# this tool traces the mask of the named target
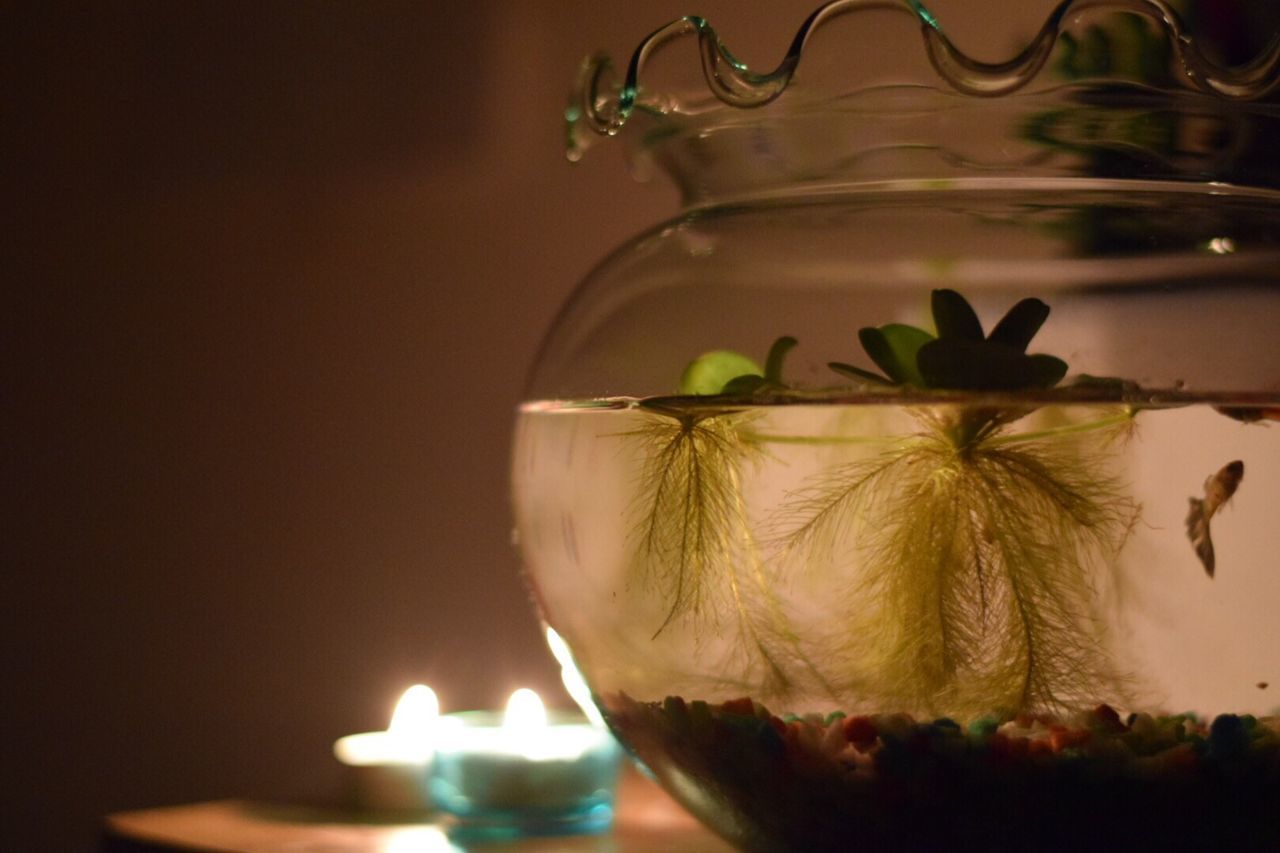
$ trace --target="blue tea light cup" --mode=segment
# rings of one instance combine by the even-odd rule
[[[534,836],[602,833],[612,825],[621,749],[611,734],[578,714],[546,713],[538,703],[535,720],[512,720],[514,697],[506,715],[478,710],[445,715],[430,778],[430,791],[437,808],[454,819],[449,835],[454,838],[495,840]]]

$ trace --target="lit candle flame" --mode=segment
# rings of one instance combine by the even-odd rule
[[[354,765],[421,763],[430,761],[435,751],[441,726],[438,697],[428,686],[419,684],[411,687],[402,694],[395,707],[387,731],[369,732],[340,738],[334,745],[334,753],[342,763]]]
[[[440,714],[438,697],[430,687],[422,684],[416,684],[407,689],[397,702],[387,730],[387,736],[394,749],[409,758],[424,761],[430,759],[435,749]]]
[[[415,684],[406,690],[397,702],[387,731],[398,736],[415,737],[428,736],[434,728],[439,716],[440,707],[437,695],[430,687],[422,684]]]
[[[521,687],[511,694],[506,706],[501,727],[501,740],[506,750],[536,761],[547,756],[548,715],[542,700],[535,691]]]
[[[535,735],[547,726],[547,714],[544,704],[536,692],[527,688],[520,688],[511,694],[506,707],[503,720],[503,729],[514,735]]]

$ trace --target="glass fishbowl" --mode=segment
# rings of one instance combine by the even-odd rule
[[[706,20],[686,17],[652,33],[620,76],[603,55],[587,61],[568,117],[571,158],[598,137],[622,136],[640,167],[664,170],[683,192],[683,209],[610,254],[575,292],[548,334],[518,416],[512,475],[518,542],[540,615],[569,645],[611,729],[665,788],[723,837],[748,850],[1280,849],[1280,345],[1280,107],[1272,96],[1280,64],[1275,13],[1139,0],[1065,1],[1016,57],[993,65],[971,58],[920,3],[838,0],[805,20],[776,70],[758,73],[735,58]]]

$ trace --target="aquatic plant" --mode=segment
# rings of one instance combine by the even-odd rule
[[[1095,441],[1098,430],[1123,431],[1132,417],[1131,410],[1094,423],[1028,433],[1006,433],[1007,424],[1029,413],[1030,407],[979,403],[915,408],[921,432],[880,453],[827,472],[793,496],[781,511],[786,547],[821,565],[848,542],[861,556],[862,571],[851,592],[846,659],[862,661],[877,699],[933,713],[974,714],[999,706],[1019,710],[1061,710],[1118,694],[1123,682],[1111,662],[1095,603],[1094,568],[1116,556],[1138,512],[1112,476],[1106,443]],[[1048,306],[1035,299],[1022,300],[985,336],[973,307],[954,290],[933,292],[932,307],[937,334],[898,324],[860,330],[858,339],[883,376],[847,363],[831,363],[832,370],[865,383],[979,393],[1053,388],[1066,375],[1066,363],[1050,355],[1027,355],[1026,348],[1049,314]]]
[[[640,444],[644,455],[634,536],[638,545],[636,565],[642,582],[663,592],[669,610],[653,636],[660,634],[674,619],[687,615],[715,614],[722,602],[712,600],[721,586],[712,580],[726,571],[733,580],[747,534],[740,506],[740,474],[742,465],[760,450],[756,445],[742,439],[733,422],[740,413],[667,411],[651,406],[643,426],[626,434]]]
[[[979,714],[999,707],[1022,711],[1062,710],[1121,695],[1124,679],[1112,662],[1097,605],[1099,569],[1112,564],[1139,512],[1111,471],[1113,443],[1127,434],[1134,412],[1126,406],[1099,420],[1017,432],[1008,427],[1036,408],[1007,396],[1012,392],[1050,389],[1061,383],[1069,367],[1056,356],[1026,352],[1050,311],[1041,300],[1025,299],[1013,306],[987,335],[969,302],[952,290],[936,290],[930,299],[935,331],[899,324],[862,328],[857,337],[876,371],[842,361],[829,363],[835,372],[864,386],[943,393],[943,402],[912,405],[919,432],[877,439],[883,448],[815,477],[790,496],[768,525],[786,558],[796,557],[813,571],[855,554],[859,569],[838,605],[846,613],[844,637],[807,647],[790,626],[774,591],[780,566],[766,566],[742,496],[743,471],[774,441],[841,442],[848,436],[778,437],[752,429],[751,399],[801,394],[782,379],[783,362],[796,339],[778,338],[763,366],[739,353],[720,349],[695,358],[681,375],[681,396],[643,400],[646,423],[626,435],[640,444],[644,460],[633,505],[634,579],[663,598],[667,610],[653,637],[680,619],[720,634],[729,625],[739,634],[742,648],[766,669],[767,691],[786,694],[799,671],[834,696],[828,677],[868,701],[939,714]],[[969,392],[951,402],[945,392]]]
[[[804,668],[827,692],[832,692],[798,648],[799,642],[777,603],[749,522],[742,490],[742,469],[763,453],[745,425],[752,417],[740,408],[684,405],[675,399],[653,399],[642,404],[647,418],[643,426],[624,435],[640,445],[643,461],[633,508],[634,575],[642,585],[665,597],[667,613],[652,635],[656,638],[675,621],[687,618],[718,633],[728,624],[737,632],[741,646],[764,670],[768,692],[784,695],[791,687],[796,667]],[[783,361],[796,339],[783,337],[772,345],[763,371],[749,358],[731,351],[713,351],[693,360],[681,379],[681,394],[742,395],[782,388]]]
[[[836,469],[793,498],[784,511],[793,523],[787,543],[818,563],[826,562],[838,547],[851,538],[864,566],[845,606],[849,628],[844,657],[864,666],[872,695],[891,706],[966,717],[998,708],[1037,710],[1073,708],[1115,693],[1120,681],[1107,655],[1101,624],[1094,614],[1093,568],[1114,556],[1130,529],[1135,509],[1114,480],[1098,473],[1108,464],[1103,455],[1048,439],[1001,446],[972,445],[963,454],[942,434],[925,432],[875,456]]]

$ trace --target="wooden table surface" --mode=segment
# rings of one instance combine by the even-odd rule
[[[449,839],[442,827],[433,824],[356,821],[340,812],[312,807],[272,805],[235,800],[219,801],[118,813],[107,817],[102,850],[112,853],[175,850],[232,851],[239,853],[316,853],[456,853],[460,851],[494,851],[562,853],[724,853],[733,848],[701,826],[657,786],[629,768],[621,778],[614,829],[603,835],[529,839],[511,843],[464,844]]]

